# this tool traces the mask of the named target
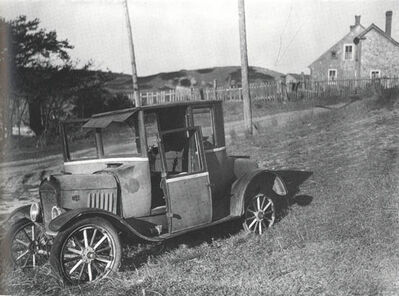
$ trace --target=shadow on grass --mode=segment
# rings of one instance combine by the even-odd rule
[[[289,170],[277,170],[276,172],[283,180],[287,188],[288,193],[286,198],[277,204],[278,209],[276,222],[280,221],[289,214],[289,210],[292,205],[297,204],[301,206],[308,206],[314,198],[308,195],[297,195],[300,190],[300,186],[314,173],[309,171]]]
[[[137,245],[137,242],[131,241],[125,241],[130,246],[126,248],[134,254],[127,256],[124,253],[122,263],[119,271],[129,271],[140,268],[145,264],[169,251],[170,251],[180,248],[192,248],[205,243],[210,244],[215,240],[226,239],[236,234],[242,230],[241,221],[239,218],[238,220],[230,221],[178,236],[160,243],[154,243],[142,242]]]
[[[306,206],[310,204],[312,202],[313,198],[312,196],[306,195],[296,195],[292,200],[292,204],[296,204],[300,206]]]
[[[291,198],[296,194],[299,192],[299,187],[314,173],[309,171],[289,170],[277,170],[276,173],[282,178],[285,183],[287,187],[288,193],[288,197]]]
[[[126,241],[130,246],[125,248],[129,254],[124,254],[120,271],[126,271],[133,270],[140,267],[166,252],[180,248],[192,248],[205,243],[210,244],[216,240],[229,238],[242,230],[241,219],[227,222],[188,233],[157,244],[142,242]],[[308,195],[303,195],[295,196],[299,191],[299,187],[314,173],[305,171],[285,170],[274,171],[283,179],[287,186],[288,194],[287,199],[282,199],[280,203],[276,203],[278,217],[276,223],[282,220],[289,212],[288,210],[291,205],[296,204],[303,206],[310,204],[313,198]]]

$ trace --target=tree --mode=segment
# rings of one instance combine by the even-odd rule
[[[22,110],[16,107],[26,104],[21,103],[21,99],[27,101],[30,118],[30,126],[38,136],[45,130],[41,120],[41,106],[44,100],[48,98],[48,90],[53,85],[47,84],[51,79],[48,74],[54,74],[58,72],[72,69],[72,63],[68,51],[74,47],[70,45],[68,40],[59,40],[55,31],[47,31],[39,27],[40,19],[27,20],[26,16],[20,16],[15,19],[10,21],[0,20],[0,25],[2,33],[3,39],[1,43],[1,52],[2,70],[8,74],[2,84],[3,96],[7,96],[9,100],[8,110]],[[24,112],[11,112],[7,124],[12,125],[13,120],[13,116],[19,116],[16,120],[19,124]],[[8,128],[8,133],[11,134],[11,126]]]
[[[47,31],[39,28],[39,19],[28,21],[26,16],[20,16],[9,22],[10,31],[11,37],[9,54],[13,64],[17,67],[39,67],[50,64],[50,59],[55,57],[64,62],[70,62],[70,57],[67,50],[72,49],[73,47],[68,40],[57,40],[57,33],[54,31],[45,32]]]
[[[51,138],[58,133],[58,122],[69,117],[87,117],[94,113],[116,108],[116,104],[126,104],[126,101],[120,98],[116,98],[104,89],[104,82],[114,78],[111,74],[98,71],[89,71],[92,66],[91,60],[79,69],[76,62],[72,61],[68,53],[73,47],[67,39],[60,40],[55,31],[47,31],[39,27],[39,19],[29,20],[24,16],[20,16],[10,21],[0,20],[0,28],[5,38],[1,39],[1,57],[0,61],[2,72],[7,79],[6,83],[2,83],[2,94],[9,99],[10,114],[8,122],[20,124],[24,111],[29,110],[29,124],[31,128],[39,138],[39,143],[46,144],[46,139]],[[7,130],[11,132],[11,125]]]

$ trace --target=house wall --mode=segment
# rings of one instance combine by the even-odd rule
[[[337,80],[355,78],[356,72],[356,47],[353,43],[353,39],[365,29],[358,25],[351,30],[348,34],[333,46],[314,62],[309,66],[311,73],[311,79],[315,81],[323,81],[328,80],[328,69],[337,69]],[[353,50],[353,60],[344,60],[344,44],[352,44],[354,45]],[[335,57],[331,56],[333,51],[337,52]]]
[[[287,74],[286,78],[286,82],[287,84],[291,83],[295,83],[299,81],[300,80],[296,79],[297,78],[292,75],[288,74]]]
[[[361,41],[361,65],[360,69],[362,78],[370,78],[370,70],[381,70],[381,77],[390,77],[399,76],[399,46],[394,45],[393,43],[383,36],[374,30],[370,30],[364,37],[366,38]]]

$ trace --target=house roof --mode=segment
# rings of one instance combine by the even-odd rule
[[[348,33],[338,41],[333,44],[329,49],[325,51],[316,59],[307,67],[309,67],[316,62],[321,58],[328,52],[329,52],[340,42],[344,39],[346,38],[353,33],[352,30]],[[366,28],[362,25],[360,24],[358,25],[361,29],[366,30]]]
[[[381,35],[387,39],[394,44],[394,45],[399,46],[399,43],[390,36],[388,35],[381,29],[376,25],[373,23],[361,33],[354,38],[354,42],[356,43],[355,39],[356,40],[360,40],[369,32],[374,29],[375,30]]]

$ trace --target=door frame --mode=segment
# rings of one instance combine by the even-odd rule
[[[182,128],[175,129],[159,132],[159,143],[161,163],[162,188],[164,192],[165,196],[166,205],[168,222],[168,228],[169,234],[172,234],[172,221],[174,217],[171,207],[171,198],[170,193],[168,187],[167,180],[174,180],[170,182],[179,182],[180,180],[191,179],[191,178],[207,176],[207,191],[209,198],[209,209],[211,218],[209,222],[210,224],[212,221],[212,194],[210,184],[209,174],[206,159],[205,153],[202,140],[202,132],[200,126],[190,126]],[[168,176],[166,157],[163,136],[166,134],[177,132],[182,132],[184,131],[194,131],[196,139],[195,140],[199,154],[199,158],[201,170],[199,171],[190,173],[188,172],[183,175],[178,175]],[[194,228],[209,223],[203,223],[203,224],[191,226],[181,230],[175,231],[173,233],[182,231],[183,232],[190,228]]]

